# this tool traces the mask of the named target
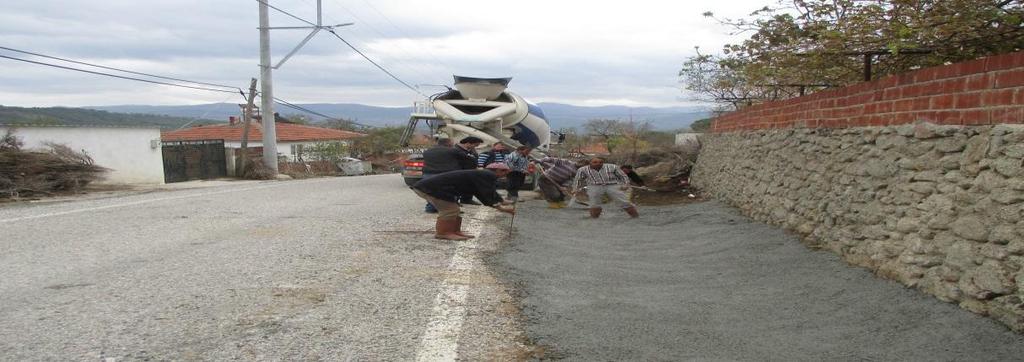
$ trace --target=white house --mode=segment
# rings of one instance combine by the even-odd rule
[[[97,182],[108,184],[164,184],[163,162],[159,128],[88,126],[48,126],[30,125],[24,126],[0,125],[0,134],[12,128],[14,135],[23,142],[25,148],[44,148],[47,142],[63,144],[77,151],[83,151],[89,155],[97,165],[110,169],[104,180]]]

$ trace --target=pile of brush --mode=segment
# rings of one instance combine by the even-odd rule
[[[667,149],[652,150],[638,155],[636,169],[637,173],[645,179],[647,186],[661,190],[673,190],[687,187],[690,174],[700,152],[699,144],[686,144]]]
[[[24,150],[23,145],[11,132],[7,132],[0,140],[0,198],[17,198],[77,192],[92,182],[102,179],[107,169],[97,165],[86,153],[75,151],[65,145],[52,143],[47,143],[45,148],[38,150]]]

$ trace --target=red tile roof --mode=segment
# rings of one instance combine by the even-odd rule
[[[588,155],[606,155],[610,154],[606,144],[604,143],[594,143],[592,144],[585,145],[579,148],[578,152]]]
[[[345,140],[365,136],[365,134],[354,132],[281,122],[275,123],[278,142],[316,141],[327,140]],[[234,124],[199,126],[186,129],[162,132],[161,141],[208,140],[241,141],[243,123]],[[262,139],[262,125],[255,121],[251,126],[249,133],[249,141],[258,142]]]

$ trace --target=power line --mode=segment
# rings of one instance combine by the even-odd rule
[[[80,72],[148,83],[193,89],[224,93],[236,93],[236,91],[193,86],[163,82],[125,76],[76,68],[8,56],[0,54],[0,58],[4,58],[24,62],[67,70]],[[144,75],[164,79],[179,80],[179,79],[149,74],[122,69],[95,65],[77,61],[17,50],[0,46],[0,49],[4,49],[49,58],[80,64],[99,67],[128,73]],[[343,118],[329,116],[292,103],[274,96],[274,100],[287,107],[319,116],[328,119],[341,119]],[[217,84],[184,80],[180,80],[188,83],[216,85]],[[374,126],[353,122],[353,124],[369,128],[374,128]],[[239,88],[237,92],[242,92]],[[198,118],[205,117],[205,115]]]
[[[193,86],[157,81],[144,79],[94,71],[70,67],[54,64],[7,56],[5,55],[0,55],[0,58],[4,58],[18,61],[57,68],[74,71],[123,79],[155,84],[178,87],[215,92],[228,93],[232,93],[241,92],[240,88],[236,91],[210,88],[206,87]]]
[[[325,29],[361,56],[380,70],[406,87],[416,93],[424,97],[428,97],[417,89],[401,79],[385,68],[370,58],[364,53],[354,46],[349,42],[336,33],[335,29]],[[284,14],[314,26],[318,26],[317,25],[298,17],[283,10],[272,6],[262,0],[256,0],[256,1]]]
[[[272,5],[262,0],[256,0],[256,1],[269,7],[270,8],[275,10],[283,14],[305,23],[312,26],[316,27],[318,25],[304,19]]]
[[[337,2],[331,1],[336,5],[351,15],[368,29],[377,34],[380,38],[385,39],[389,37],[377,28],[373,26],[370,22],[366,21],[355,12],[347,7]],[[421,77],[425,79],[429,79],[432,78],[426,74],[433,73],[429,71],[423,72],[425,68],[419,64],[414,62],[409,62],[410,67],[407,69],[411,69]],[[415,59],[416,57],[412,56],[407,50],[399,44],[395,43],[392,48],[396,49],[406,57]]]
[[[183,79],[163,76],[140,72],[100,65],[53,56],[22,50],[1,46],[0,49],[46,58],[72,63],[94,67],[104,69],[145,76],[167,80],[171,80],[189,83],[205,85],[234,89],[238,89],[238,87],[226,85],[211,83],[194,81]]]
[[[333,30],[327,30],[354,51],[360,55],[364,58],[369,62],[388,75],[406,87],[424,97],[428,97],[427,96],[414,87],[410,85],[396,76],[385,68],[374,61],[365,54],[343,38],[339,35]]]
[[[277,97],[274,97],[274,100],[284,106],[297,110],[322,117],[329,120],[333,119],[338,120],[342,120],[345,118],[337,117],[332,117],[319,112],[314,111],[309,109],[286,101]],[[348,120],[350,123],[367,128],[377,128],[377,127]]]
[[[407,38],[412,39],[413,37],[406,32],[375,6],[367,0],[362,0],[362,2],[375,12],[402,35]],[[453,67],[445,62],[439,59],[429,48],[425,49],[427,54],[433,59],[439,63],[450,69],[453,69]]]

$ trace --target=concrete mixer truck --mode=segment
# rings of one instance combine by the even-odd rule
[[[513,147],[527,145],[542,153],[547,151],[550,146],[552,133],[549,124],[540,108],[528,102],[521,97],[507,90],[511,78],[479,78],[454,76],[455,88],[432,96],[428,101],[417,102],[402,140],[402,145],[407,145],[419,121],[424,120],[436,135],[445,135],[455,140],[468,136],[475,136],[481,138],[487,146],[500,142]]]
[[[511,78],[476,78],[455,75],[454,80],[454,88],[430,97],[427,101],[416,102],[414,111],[411,115],[409,123],[402,137],[402,145],[407,146],[414,133],[419,121],[425,121],[435,136],[445,136],[456,141],[467,136],[474,136],[484,140],[483,152],[496,143],[502,143],[513,148],[523,145],[532,146],[535,157],[541,157],[550,148],[552,133],[548,122],[540,108],[526,101],[522,97],[507,90]],[[415,182],[421,174],[422,163],[412,156],[403,169],[403,175],[407,183]],[[531,189],[536,183],[536,175],[531,173],[525,186]]]

